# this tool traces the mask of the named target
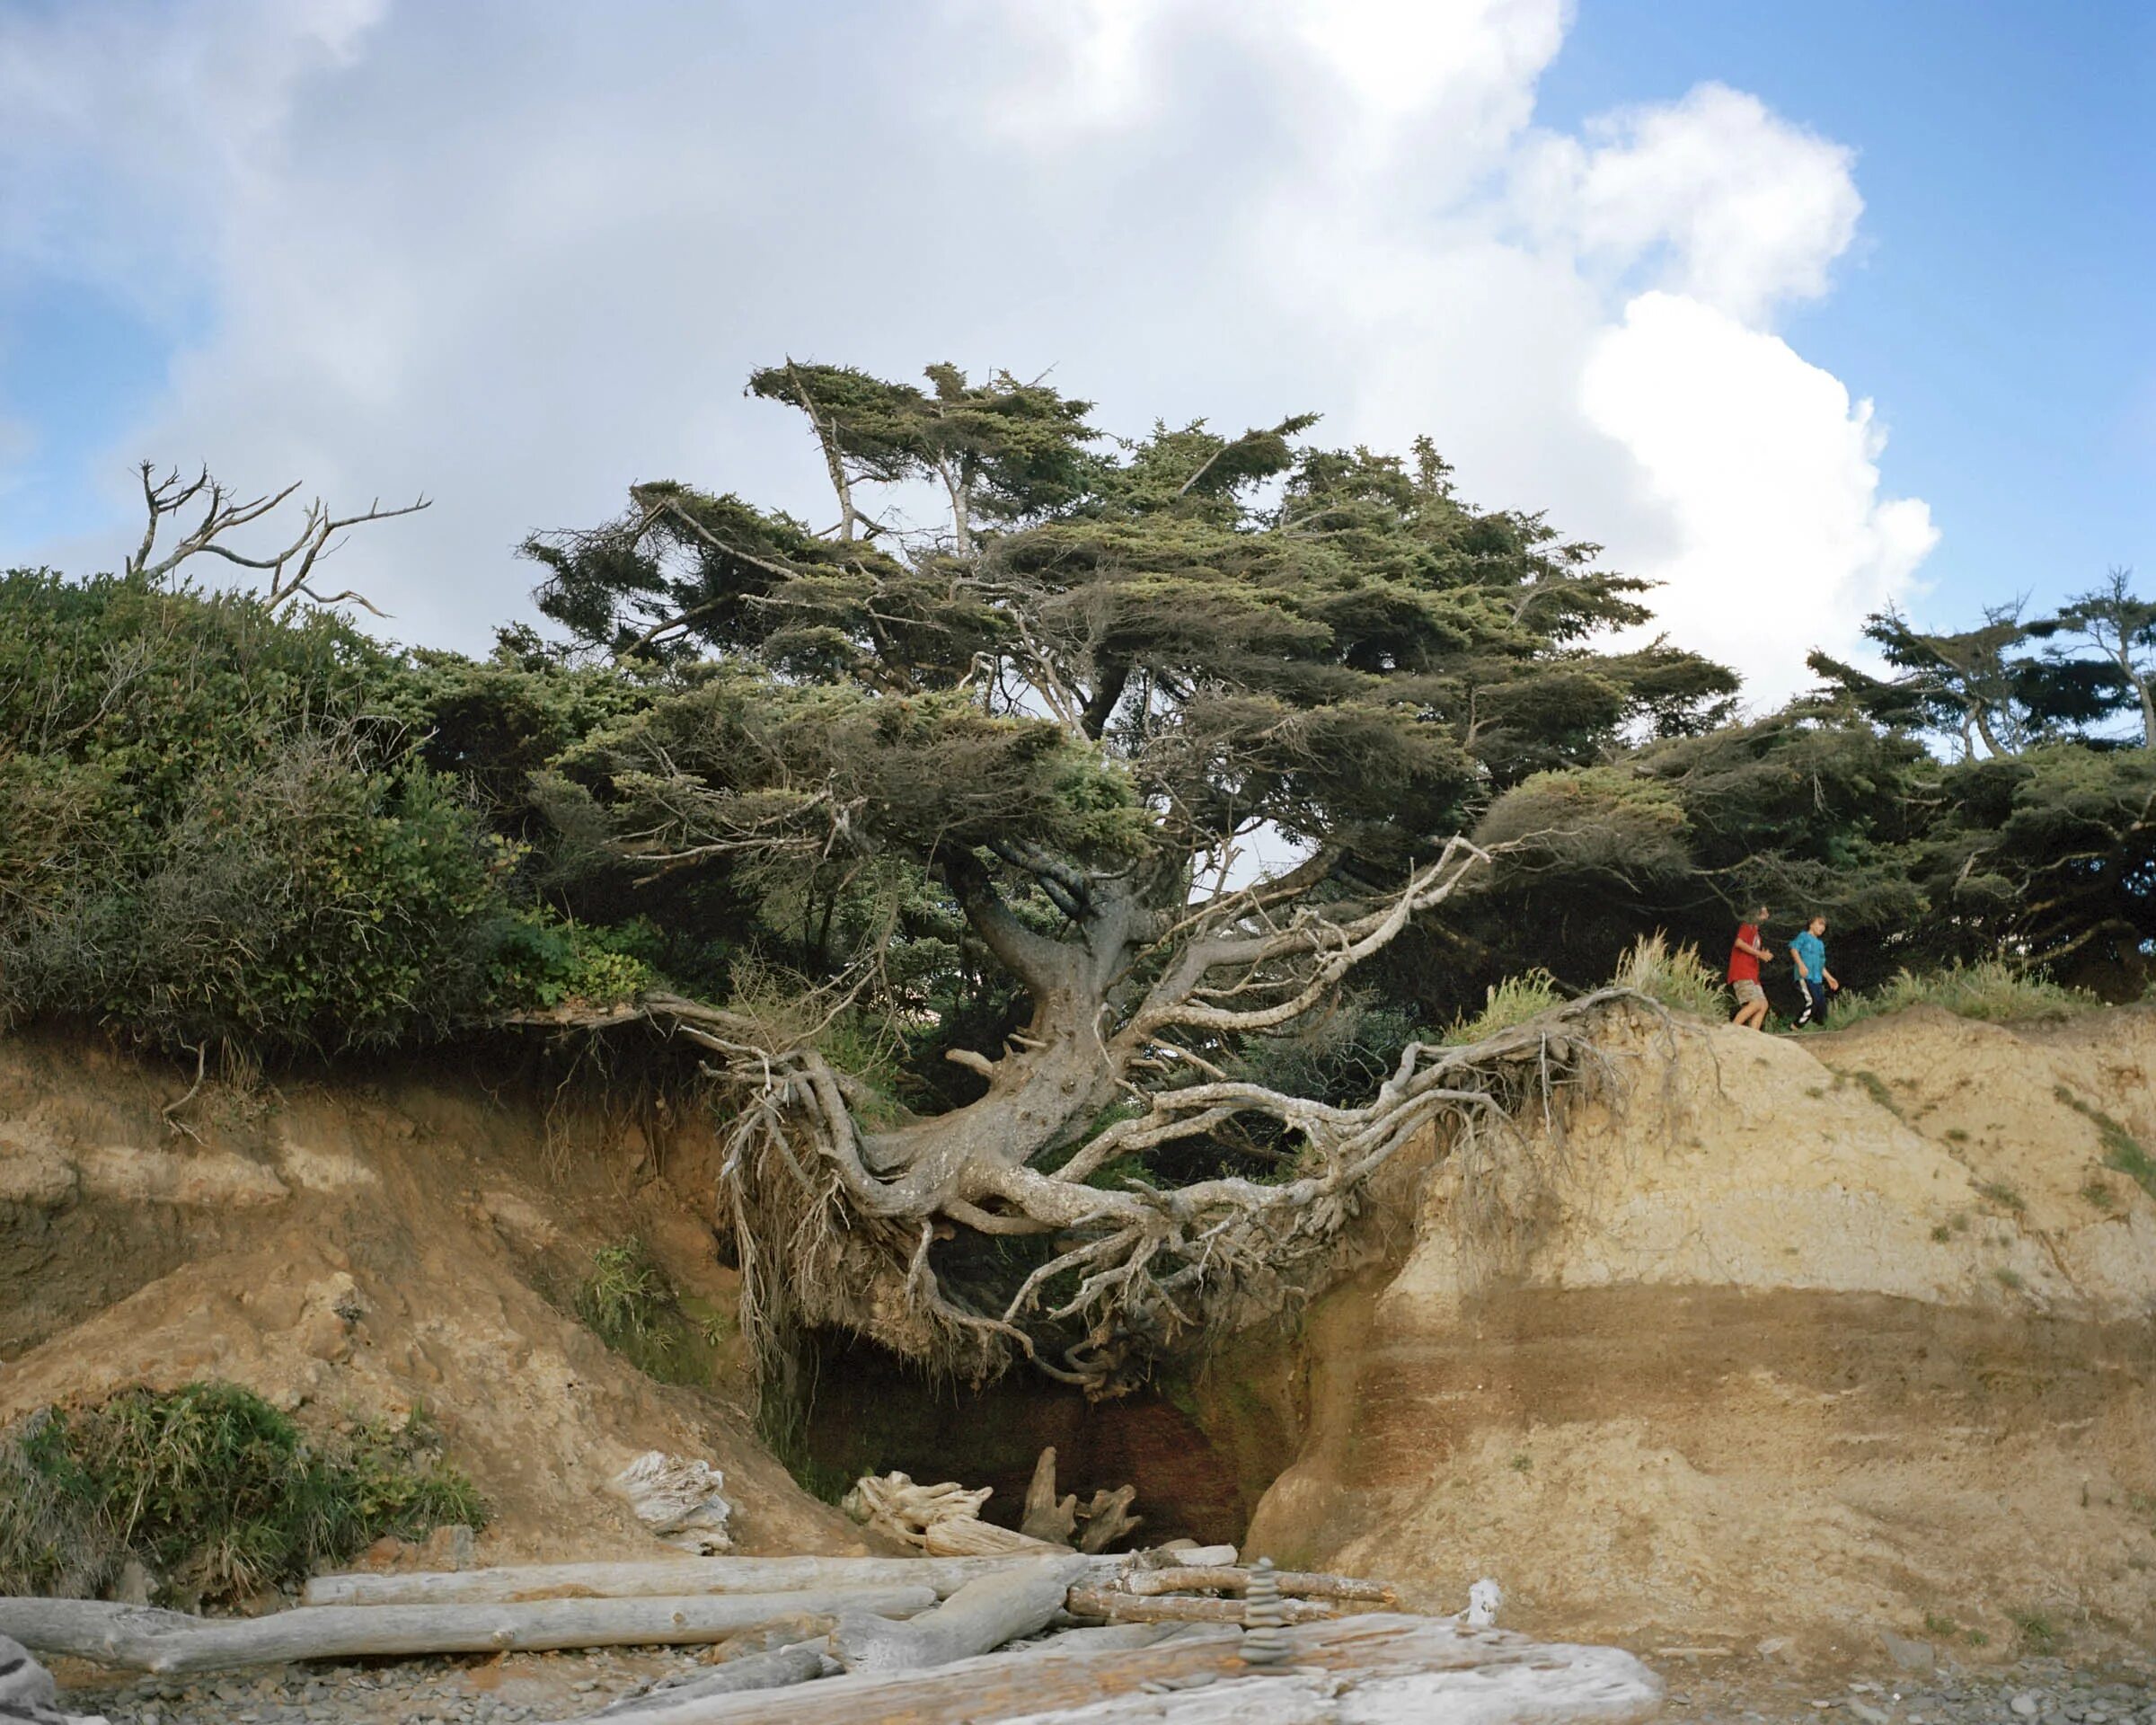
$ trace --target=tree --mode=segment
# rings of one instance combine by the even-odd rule
[[[658,998],[645,1009],[713,1054],[736,1119],[727,1175],[747,1284],[766,1315],[853,1327],[916,1358],[980,1373],[1018,1352],[1095,1392],[1114,1389],[1172,1336],[1315,1273],[1371,1177],[1434,1119],[1480,1130],[1546,1050],[1540,1030],[1483,1049],[1409,1048],[1373,1099],[1338,1106],[1238,1075],[1242,1051],[1301,1027],[1418,916],[1457,895],[1487,855],[1459,836],[1494,790],[1543,767],[1601,760],[1630,729],[1676,734],[1706,727],[1736,686],[1729,672],[1662,644],[1618,657],[1592,650],[1597,632],[1644,620],[1639,583],[1596,568],[1595,547],[1564,544],[1540,518],[1466,506],[1427,441],[1410,459],[1301,445],[1308,415],[1226,438],[1198,423],[1114,444],[1052,387],[935,367],[923,392],[843,368],[791,364],[756,374],[751,390],[803,411],[825,456],[840,510],[831,530],[674,482],[637,486],[625,516],[597,529],[535,535],[542,606],[588,652],[669,664],[677,691],[567,757],[551,796],[568,822],[603,822],[616,858],[651,880],[711,871],[831,900],[879,880],[931,906],[1018,997],[1019,1020],[987,1047],[947,1046],[977,1086],[958,1107],[909,1117],[800,1036],[779,1039],[752,1014]],[[889,924],[841,955],[840,1001],[876,991],[891,946]],[[883,490],[927,484],[948,501],[942,526],[908,531],[879,512]],[[1254,880],[1239,851],[1261,834],[1299,859]],[[1258,1137],[1291,1146],[1285,1162],[1250,1162],[1230,1146]]]
[[[2116,690],[2124,702],[2138,709],[2143,748],[2156,749],[2156,603],[2138,597],[2133,591],[2131,569],[2113,568],[2103,584],[2072,599],[2055,616],[2033,626],[2030,633],[2043,640],[2063,636],[2084,650],[2094,650],[2107,680],[2116,679]],[[2086,672],[2087,667],[2074,653],[2054,649],[2053,662]]]
[[[1817,651],[1807,661],[1832,694],[1855,712],[1881,726],[1954,739],[1964,759],[2008,756],[2042,743],[2071,736],[2116,709],[2110,677],[2101,668],[2066,656],[2023,651],[2028,642],[2055,629],[2056,624],[2024,621],[2025,602],[1988,607],[1979,628],[1951,633],[1922,632],[1894,609],[1869,616],[1863,632],[1899,675],[1879,679]]]

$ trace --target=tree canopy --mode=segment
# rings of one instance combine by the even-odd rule
[[[1049,383],[932,366],[918,385],[791,360],[754,374],[749,393],[794,415],[828,476],[831,503],[812,519],[681,480],[636,484],[614,519],[533,535],[538,621],[508,623],[490,659],[378,646],[314,601],[319,504],[292,550],[230,554],[228,541],[280,500],[222,509],[180,543],[270,573],[257,595],[206,593],[172,553],[83,583],[19,571],[0,588],[0,1013],[97,1019],[162,1047],[278,1053],[538,1031],[694,1051],[728,1138],[723,1197],[757,1322],[852,1327],[915,1358],[976,1375],[1018,1358],[1107,1393],[1184,1338],[1320,1285],[1371,1181],[1433,1128],[1470,1144],[1586,1045],[1560,1023],[1463,1042],[1454,1032],[1498,980],[1533,969],[1587,996],[1632,939],[1659,929],[1719,954],[1740,904],[1833,918],[1837,973],[1861,986],[1898,969],[2000,957],[2126,998],[2143,987],[2156,926],[2156,611],[2122,571],[2047,616],[2009,606],[1961,632],[1925,632],[1895,612],[1868,620],[1877,670],[1815,656],[1819,687],[1775,712],[1739,714],[1733,673],[1649,633],[1652,592],[1535,514],[1471,504],[1427,439],[1401,455],[1327,446],[1309,413],[1231,435],[1197,422],[1119,438]]]

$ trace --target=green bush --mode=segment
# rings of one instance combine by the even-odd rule
[[[270,1586],[296,1584],[320,1562],[344,1561],[384,1535],[417,1539],[439,1525],[484,1526],[488,1508],[470,1482],[437,1455],[435,1433],[418,1414],[399,1427],[366,1423],[330,1438],[312,1438],[258,1395],[230,1383],[193,1383],[171,1393],[128,1389],[93,1407],[45,1410],[0,1433],[0,1593],[92,1596],[104,1588],[131,1555],[172,1586],[214,1602],[234,1600]]]
[[[2001,960],[1985,960],[1918,975],[1904,969],[1878,988],[1862,995],[1848,991],[1836,999],[1830,1020],[1837,1027],[1921,1004],[1933,1004],[1961,1017],[1996,1022],[2064,1018],[2099,1008],[2102,1004],[2094,995],[2063,986]]]
[[[409,668],[327,614],[272,617],[252,600],[105,577],[77,584],[22,571],[0,577],[0,735],[14,746],[0,753],[0,1022],[32,1014],[92,1017],[164,1046],[221,1039],[255,1051],[387,1043],[439,1033],[484,1009],[490,953],[507,922],[512,851],[488,834],[454,785],[419,759],[417,688]]]

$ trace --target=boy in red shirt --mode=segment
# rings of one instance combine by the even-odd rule
[[[1740,924],[1731,951],[1727,976],[1737,1003],[1732,1023],[1763,1030],[1769,1004],[1759,980],[1761,961],[1772,961],[1772,953],[1763,942],[1760,927],[1768,920],[1769,908],[1763,905],[1751,913],[1750,919]]]

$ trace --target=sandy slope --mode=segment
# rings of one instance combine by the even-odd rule
[[[635,1371],[556,1307],[588,1271],[592,1247],[636,1234],[647,1239],[679,1287],[730,1313],[733,1291],[713,1256],[711,1232],[659,1172],[662,1160],[692,1191],[709,1142],[688,1131],[656,1146],[639,1128],[575,1114],[557,1121],[551,1154],[543,1113],[508,1084],[498,1102],[476,1075],[440,1071],[253,1093],[208,1092],[187,1111],[203,1141],[171,1132],[157,1112],[193,1075],[135,1064],[82,1042],[0,1040],[0,1423],[42,1404],[143,1380],[163,1387],[209,1376],[244,1383],[310,1421],[395,1414],[422,1403],[500,1517],[479,1546],[481,1561],[665,1554],[604,1486],[628,1457],[648,1447],[708,1458],[724,1470],[744,1551],[854,1549],[850,1526],[801,1492],[752,1438],[747,1411],[728,1394],[660,1386]]]
[[[1702,1026],[1632,1046],[1622,1108],[1589,1110],[1562,1146],[1545,1139],[1474,1193],[1452,1172],[1431,1182],[1401,1268],[1326,1302],[1310,1329],[1303,1447],[1259,1508],[1251,1544],[1293,1560],[1409,1578],[1449,1602],[1479,1573],[1500,1578],[1525,1626],[1692,1641],[1798,1629],[1816,1638],[1869,1638],[1878,1626],[1940,1639],[1946,1622],[2010,1647],[2016,1612],[2095,1639],[2156,1630],[2156,1203],[2126,1176],[2103,1169],[2100,1129],[2069,1095],[2156,1146],[2156,1016],[2144,1008],[2021,1031],[1963,1022],[1928,1008],[1825,1037],[1789,1039]],[[1501,1227],[1470,1223],[1494,1196]]]

